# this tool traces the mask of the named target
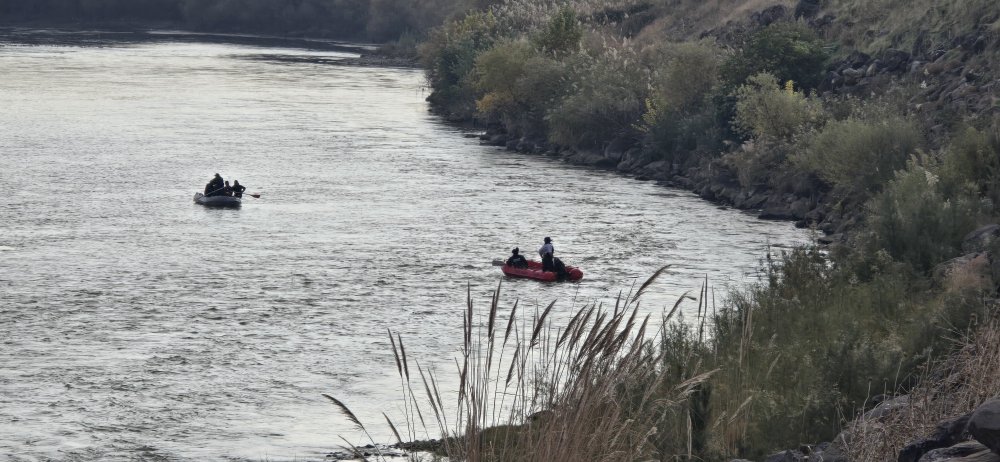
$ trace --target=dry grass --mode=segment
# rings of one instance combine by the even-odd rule
[[[746,21],[750,14],[761,11],[776,5],[782,5],[793,11],[797,0],[724,0],[714,1],[692,0],[664,0],[659,3],[659,18],[642,32],[639,38],[641,42],[654,42],[665,37],[675,40],[697,40],[703,32],[719,28],[731,21],[738,22]]]
[[[1000,321],[994,318],[963,338],[958,351],[927,373],[921,385],[910,392],[909,406],[879,419],[859,419],[846,431],[850,435],[847,439],[851,460],[866,461],[895,460],[899,452],[906,444],[933,432],[936,425],[943,420],[959,417],[973,410],[985,401],[1000,394]]]
[[[668,460],[682,454],[660,454],[657,449],[662,425],[668,420],[687,432],[672,432],[671,437],[690,437],[688,400],[714,372],[689,368],[680,376],[662,373],[661,337],[667,334],[664,328],[653,334],[649,316],[639,317],[638,299],[656,276],[635,292],[620,296],[611,310],[595,304],[581,308],[561,329],[550,319],[555,303],[526,313],[516,302],[506,314],[500,309],[499,285],[487,311],[476,311],[470,297],[464,315],[464,337],[461,357],[457,359],[459,388],[457,396],[443,396],[436,375],[407,358],[401,337],[390,335],[405,399],[406,438],[414,439],[417,433],[440,431],[442,444],[441,453],[453,461],[605,461]],[[690,441],[677,444],[690,456]],[[341,405],[337,408],[351,419],[350,411]],[[386,417],[395,435],[399,429]],[[678,311],[676,305],[663,321]]]
[[[969,291],[976,293],[985,293],[990,287],[991,282],[989,275],[989,262],[986,254],[981,254],[966,263],[950,269],[945,276],[944,287],[949,293],[961,293]]]
[[[850,48],[855,47],[869,53],[876,53],[887,48],[897,48],[909,51],[923,33],[931,49],[952,49],[951,40],[964,34],[975,33],[981,28],[983,33],[995,39],[1000,26],[1000,8],[994,0],[968,0],[957,2],[946,0],[910,0],[903,2],[896,0],[832,0],[821,14],[829,13],[839,18],[849,18],[850,22],[837,21],[833,35]]]

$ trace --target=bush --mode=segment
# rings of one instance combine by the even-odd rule
[[[566,77],[567,69],[564,63],[542,54],[526,41],[505,42],[481,54],[476,60],[475,73],[475,86],[482,96],[477,101],[478,112],[491,121],[501,121],[511,134],[543,137],[547,132],[546,112],[567,93]]]
[[[940,262],[959,255],[963,236],[977,226],[977,221],[985,207],[978,199],[975,191],[962,191],[952,197],[947,197],[941,192],[939,179],[932,171],[919,165],[914,160],[905,171],[901,171],[869,205],[870,244],[874,250],[883,249],[896,260],[904,262],[921,272],[927,272]]]
[[[570,67],[569,83],[575,91],[565,98],[549,113],[550,139],[555,143],[567,146],[587,148],[598,148],[616,138],[625,138],[638,140],[640,131],[637,127],[637,122],[645,111],[645,103],[649,88],[649,72],[638,60],[633,50],[626,46],[611,46],[594,55],[584,54],[575,57]]]
[[[690,159],[693,152],[718,152],[721,138],[711,97],[717,90],[717,70],[720,59],[720,51],[711,42],[669,43],[646,50],[643,55],[643,59],[652,71],[652,90],[645,103],[646,109],[637,125],[644,134],[645,149],[672,163],[684,164]],[[700,78],[690,78],[695,74]]]
[[[718,82],[718,69],[721,58],[721,51],[711,42],[704,41],[689,43],[670,43],[646,52],[644,58],[654,73],[652,80],[655,89],[659,107],[682,113],[697,111],[705,105],[707,96],[715,89]]]
[[[497,39],[496,20],[490,13],[472,13],[460,20],[453,21],[433,30],[428,39],[419,49],[433,93],[427,98],[432,104],[458,117],[469,118],[475,113],[475,94],[471,77],[477,55],[490,48]]]
[[[568,7],[564,7],[555,14],[544,29],[538,35],[535,39],[535,43],[543,52],[550,53],[556,57],[574,53],[578,50],[583,31],[574,11]]]
[[[996,120],[991,127],[985,130],[978,130],[970,127],[954,139],[949,149],[945,152],[942,176],[946,189],[961,188],[970,181],[982,196],[991,200],[994,207],[1000,202],[1000,120]]]
[[[749,77],[764,72],[773,73],[781,82],[792,81],[806,89],[812,89],[821,82],[825,65],[829,57],[824,43],[813,30],[804,24],[791,22],[778,22],[754,33],[742,49],[726,62],[723,72],[728,83],[733,86],[741,84]]]
[[[808,97],[801,91],[795,91],[790,80],[783,87],[774,75],[763,73],[749,78],[748,83],[737,90],[736,117],[733,123],[743,134],[757,138],[787,140],[797,133],[820,126],[826,117],[821,104],[817,99]]]
[[[912,122],[897,117],[877,122],[871,122],[854,118],[829,123],[818,132],[804,142],[804,148],[791,159],[800,167],[815,174],[840,190],[840,194],[859,194],[869,196],[879,191],[884,183],[893,177],[895,171],[904,168],[908,159],[919,149],[923,142],[920,132]]]

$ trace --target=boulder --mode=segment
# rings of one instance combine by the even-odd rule
[[[842,439],[838,438],[838,440],[833,443],[825,443],[817,446],[809,457],[809,462],[849,462],[846,452],[840,442]]]
[[[972,414],[968,423],[968,430],[975,439],[987,447],[996,454],[1000,454],[1000,399],[992,399],[979,406]]]
[[[821,9],[821,0],[799,0],[799,1],[795,8],[795,18],[804,18],[809,19],[815,17]]]
[[[783,5],[774,5],[751,15],[751,19],[760,25],[765,27],[786,18],[788,15],[788,9]]]
[[[982,452],[989,449],[977,441],[966,441],[950,447],[935,449],[928,452],[919,459],[919,462],[940,462],[964,457]]]
[[[898,462],[916,462],[920,461],[922,457],[930,451],[936,449],[950,447],[967,438],[966,427],[969,421],[971,414],[967,414],[955,419],[951,419],[940,422],[933,433],[925,438],[921,438],[906,445],[900,452],[898,458]]]
[[[603,154],[606,158],[613,159],[616,163],[622,160],[622,158],[627,151],[635,145],[635,142],[629,139],[620,137],[614,139],[607,145],[603,151]]]
[[[866,412],[863,416],[863,420],[870,420],[879,419],[896,413],[908,409],[910,405],[909,395],[901,395],[894,397],[888,397],[880,402],[872,409]]]
[[[505,146],[507,142],[507,136],[503,134],[494,134],[496,135],[491,135],[487,141],[487,144],[494,146]]]
[[[968,253],[985,251],[1000,234],[1000,225],[996,224],[988,224],[977,229],[969,233],[963,238],[962,247],[963,251]]]
[[[937,265],[932,270],[932,276],[937,280],[943,280],[958,271],[971,271],[976,274],[980,269],[988,267],[989,263],[987,256],[985,252],[974,252],[953,258]]]
[[[896,49],[889,49],[884,52],[881,60],[886,71],[891,73],[904,71],[908,69],[908,64],[911,58],[910,54],[904,51]]]
[[[772,206],[764,209],[758,216],[759,219],[768,220],[795,220],[796,218],[788,207],[776,206]]]
[[[790,205],[789,210],[790,214],[796,219],[804,219],[813,206],[812,201],[807,198],[802,198],[797,200]]]
[[[797,450],[788,450],[773,454],[765,458],[764,462],[804,462],[807,460],[804,454]]]

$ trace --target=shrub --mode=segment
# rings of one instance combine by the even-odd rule
[[[901,171],[869,205],[870,243],[875,250],[884,248],[894,259],[907,263],[920,272],[928,272],[934,265],[960,254],[963,236],[976,227],[977,221],[984,208],[974,191],[964,191],[948,198],[941,192],[939,179],[932,171],[911,161],[906,171]]]
[[[724,74],[729,85],[739,85],[749,77],[764,72],[770,72],[781,81],[792,81],[806,89],[811,89],[820,83],[826,62],[829,56],[824,43],[811,28],[801,23],[793,22],[777,22],[753,34],[743,48],[727,61],[724,67]]]
[[[718,69],[721,58],[721,51],[710,41],[687,43],[669,43],[645,52],[644,60],[653,71],[652,83],[655,89],[659,107],[682,113],[696,111],[704,105],[707,97],[715,88],[718,82]]]
[[[583,32],[575,13],[571,8],[563,7],[550,20],[546,27],[536,36],[535,43],[543,52],[550,53],[555,56],[563,56],[577,51]]]
[[[708,41],[693,43],[669,43],[644,50],[643,60],[652,71],[652,89],[645,103],[645,110],[637,126],[644,135],[645,149],[672,163],[684,164],[690,159],[692,151],[716,152],[721,138],[714,112],[714,105],[710,100],[717,88],[717,70],[721,52]],[[690,78],[695,74],[700,78]]]
[[[992,127],[985,130],[979,130],[972,128],[968,128],[953,140],[949,149],[945,152],[942,176],[945,188],[962,188],[966,183],[971,182],[982,196],[991,200],[994,207],[1000,202],[1000,119],[994,121]]]
[[[490,13],[471,13],[462,19],[450,22],[433,30],[427,40],[419,49],[433,93],[427,98],[431,103],[459,117],[471,117],[474,113],[475,94],[471,74],[478,54],[490,48],[498,38],[496,27],[496,19]]]
[[[574,58],[570,66],[569,83],[574,91],[561,101],[549,114],[550,140],[561,145],[588,148],[598,148],[616,138],[639,139],[637,122],[645,111],[645,102],[649,88],[649,72],[638,60],[633,50],[626,45],[608,46],[596,54],[582,54]]]
[[[500,44],[480,55],[476,61],[474,76],[476,89],[482,95],[477,101],[478,112],[491,121],[501,121],[511,134],[544,137],[547,131],[546,113],[552,106],[556,105],[567,92],[567,66],[563,62],[542,54],[525,40]]]
[[[761,459],[771,452],[809,441],[828,441],[840,431],[843,410],[850,412],[861,407],[869,395],[897,390],[925,358],[925,349],[934,337],[927,335],[926,327],[934,321],[938,306],[925,302],[923,282],[895,269],[890,259],[884,259],[876,276],[867,281],[856,281],[850,269],[841,266],[816,249],[800,249],[768,261],[765,282],[734,294],[716,318],[712,344],[717,356],[708,368],[721,368],[710,382],[713,391],[711,424],[714,428],[712,449],[723,456]]]
[[[818,99],[808,97],[801,91],[795,91],[790,80],[783,87],[774,75],[763,73],[749,78],[747,84],[740,87],[737,91],[736,115],[734,124],[743,134],[757,138],[782,139],[789,139],[795,134],[821,125],[826,116]]]
[[[909,157],[924,143],[920,132],[912,122],[896,117],[887,120],[871,122],[854,118],[829,123],[804,142],[804,147],[792,159],[800,168],[816,174],[825,181],[838,188],[842,194],[858,193],[867,196],[879,191],[883,184],[893,177],[895,171],[904,168]]]

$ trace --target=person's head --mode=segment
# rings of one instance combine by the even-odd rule
[[[223,183],[227,186],[231,185],[230,184],[228,180]]]
[[[215,176],[215,178],[221,178],[221,175],[218,173],[216,173]]]
[[[234,180],[233,183],[234,186],[240,185],[239,184],[238,180]]]
[[[519,248],[516,248],[516,247],[512,250],[512,254],[514,255],[518,255],[519,253]]]
[[[550,237],[545,237],[544,239],[544,243],[551,243],[552,241]]]

